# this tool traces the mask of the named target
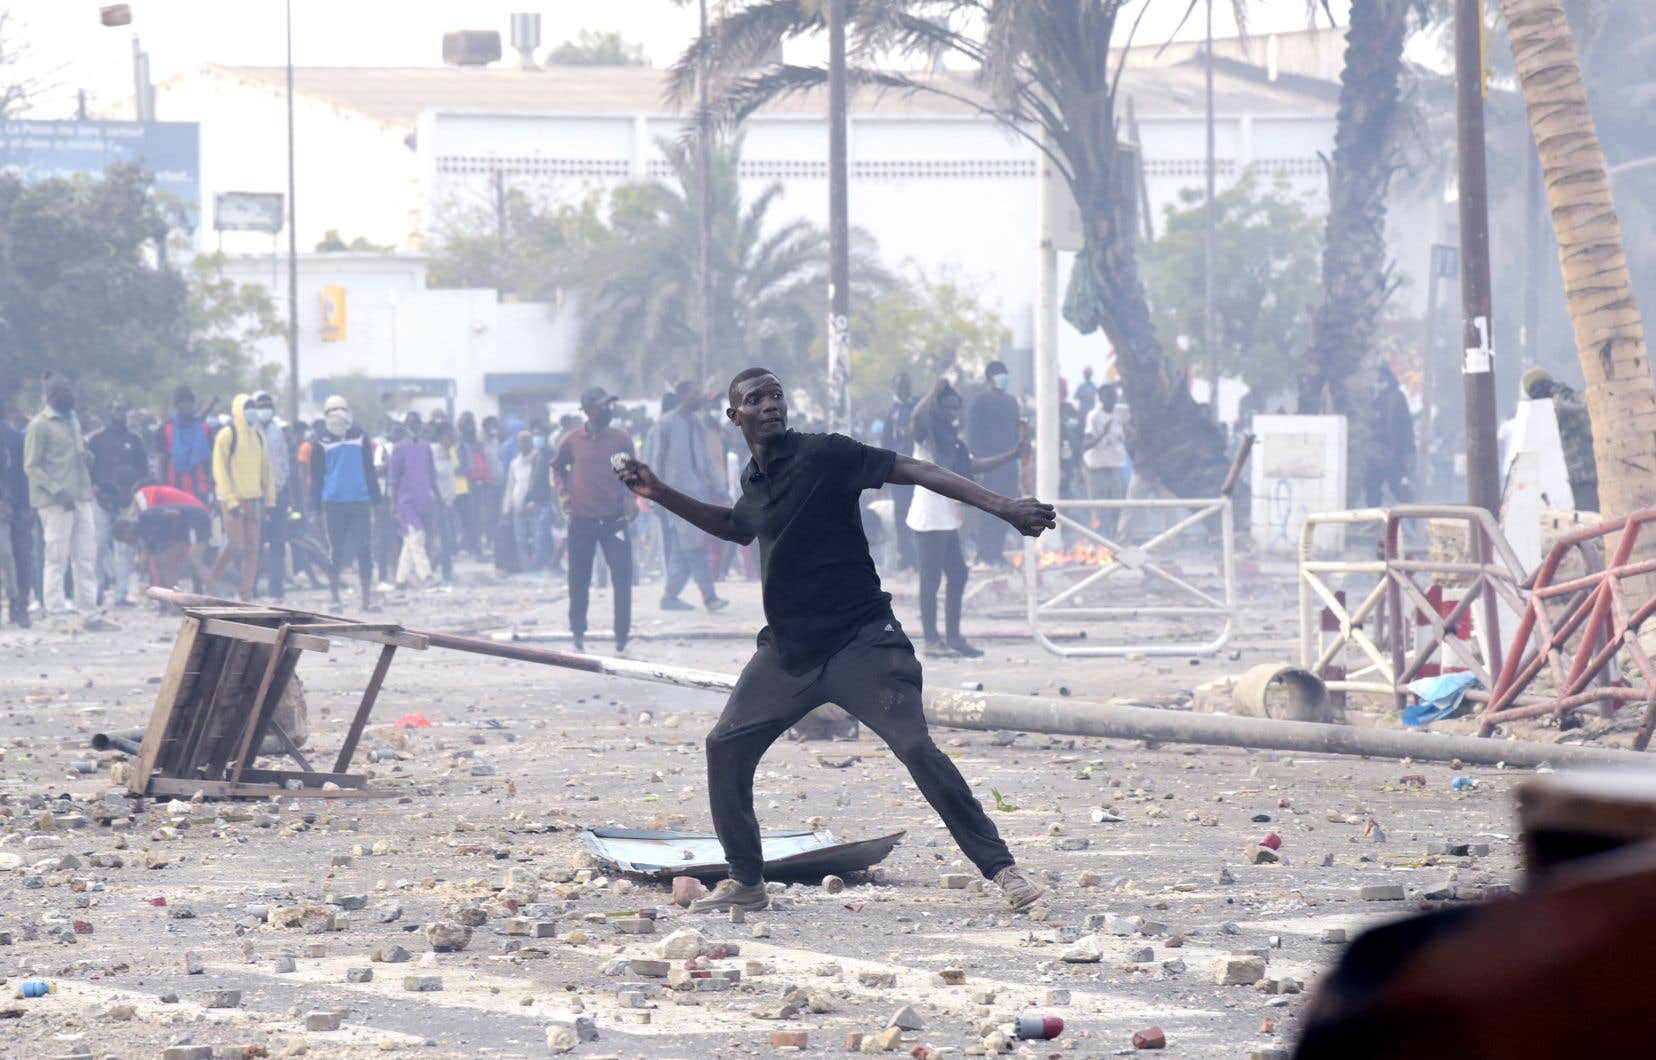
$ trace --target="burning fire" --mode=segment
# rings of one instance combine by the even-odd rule
[[[1115,563],[1114,553],[1108,548],[1090,540],[1084,540],[1067,549],[1040,552],[1039,564],[1041,569],[1074,566],[1088,566],[1103,567]],[[1020,552],[1012,555],[1011,562],[1014,567],[1021,569],[1024,553]]]

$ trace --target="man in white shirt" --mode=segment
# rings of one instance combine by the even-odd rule
[[[1118,403],[1117,389],[1112,383],[1098,388],[1098,403],[1087,416],[1083,446],[1083,458],[1088,482],[1089,496],[1094,500],[1119,499],[1125,495],[1127,454],[1125,443],[1127,407]],[[1117,531],[1119,511],[1114,509],[1101,512],[1100,531],[1113,539]]]

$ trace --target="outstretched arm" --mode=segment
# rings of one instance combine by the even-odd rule
[[[751,544],[752,536],[738,530],[734,521],[732,508],[713,504],[690,497],[668,486],[660,480],[647,465],[635,459],[628,458],[617,467],[617,476],[636,494],[659,505],[712,536],[743,545]]]
[[[893,484],[919,486],[945,497],[965,503],[1006,521],[1024,536],[1035,537],[1056,525],[1055,508],[1032,497],[1014,499],[1003,496],[974,481],[926,461],[898,454],[892,471],[886,480]]]

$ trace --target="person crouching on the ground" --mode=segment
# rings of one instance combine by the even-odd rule
[[[324,403],[324,432],[311,449],[310,461],[313,509],[322,510],[330,546],[330,587],[333,605],[340,604],[339,575],[342,567],[355,561],[359,574],[362,606],[365,611],[372,607],[373,563],[373,509],[380,501],[380,492],[374,468],[372,443],[355,424],[346,398],[334,394]]]
[[[275,489],[264,435],[247,419],[251,396],[239,393],[232,401],[231,423],[215,436],[213,446],[213,484],[221,507],[226,544],[215,560],[211,572],[211,581],[218,581],[233,556],[240,561],[240,574],[237,586],[240,599],[247,600],[252,596],[261,550],[264,509],[275,503]]]
[[[930,462],[872,447],[838,434],[807,434],[788,430],[785,391],[775,374],[752,367],[738,374],[729,385],[726,417],[739,428],[752,456],[741,477],[741,496],[732,508],[699,500],[666,486],[648,466],[630,459],[616,472],[633,491],[715,537],[745,545],[758,538],[766,628],[706,743],[711,812],[731,875],[690,909],[700,912],[767,908],[760,834],[752,800],[756,766],[773,741],[817,706],[832,700],[870,727],[891,747],[969,859],[1001,889],[1014,910],[1026,909],[1044,893],[1019,867],[953,762],[932,741],[922,711],[920,664],[882,589],[862,526],[859,495],[887,483],[917,485],[1000,518],[1030,537],[1055,526],[1055,508],[1033,498],[1009,499]]]
[[[596,385],[583,392],[580,399],[586,423],[565,433],[552,459],[551,468],[558,495],[568,519],[568,580],[570,626],[576,651],[584,650],[589,592],[595,549],[602,546],[614,593],[614,632],[616,653],[624,652],[630,630],[632,583],[632,560],[629,521],[638,509],[616,478],[611,458],[620,455],[632,460],[635,454],[630,435],[611,424],[616,398]]]
[[[972,658],[984,654],[964,639],[960,627],[965,584],[969,574],[962,550],[960,532],[965,523],[965,506],[939,493],[922,489],[913,497],[906,517],[908,528],[914,532],[919,563],[919,590],[922,627],[928,655],[956,655]],[[1028,443],[1020,424],[1017,446],[988,458],[975,458],[958,434],[963,401],[946,379],[939,379],[927,397],[916,406],[912,418],[912,434],[916,458],[942,467],[968,480],[978,472],[990,470],[1027,455]],[[944,584],[945,606],[945,634],[939,637],[936,619],[936,602],[940,583]]]
[[[196,591],[201,592],[211,576],[204,560],[205,549],[211,530],[208,508],[190,492],[165,485],[150,484],[137,487],[133,496],[133,517],[119,519],[112,526],[111,534],[115,540],[138,548],[140,559],[149,569],[151,586],[176,587],[185,570],[189,571]]]

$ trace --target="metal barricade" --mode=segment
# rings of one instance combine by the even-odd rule
[[[1062,657],[1144,655],[1153,656],[1211,654],[1221,649],[1231,636],[1236,604],[1233,550],[1233,516],[1230,496],[1198,499],[1164,498],[1102,500],[1066,500],[1055,502],[1060,530],[1077,534],[1099,552],[1101,563],[1044,568],[1042,547],[1033,539],[1026,540],[1023,556],[1029,624],[1036,642],[1047,651]],[[1059,646],[1043,632],[1043,622],[1055,619],[1131,619],[1157,616],[1173,618],[1210,617],[1219,625],[1216,635],[1200,641],[1163,641],[1117,644],[1090,642]],[[1218,522],[1220,597],[1175,572],[1166,558],[1167,546],[1190,529]],[[1081,515],[1094,512],[1186,511],[1190,512],[1138,545],[1122,543],[1090,525]],[[1171,595],[1172,601],[1141,605],[1086,606],[1072,603],[1087,592],[1109,587],[1109,582],[1128,572],[1137,572]],[[1070,576],[1086,571],[1043,602],[1041,598],[1043,573],[1054,574],[1061,571]]]
[[[1331,690],[1391,694],[1401,710],[1409,683],[1438,669],[1462,669],[1474,672],[1484,689],[1492,688],[1502,660],[1499,611],[1503,603],[1513,614],[1523,613],[1525,571],[1491,515],[1485,509],[1462,506],[1404,505],[1386,509],[1365,509],[1308,514],[1300,537],[1299,598],[1302,666],[1321,677]],[[1436,561],[1408,556],[1403,541],[1403,527],[1410,522],[1436,519],[1466,522],[1471,562]],[[1314,546],[1317,528],[1324,526],[1377,525],[1381,554],[1369,560],[1317,559]],[[1375,581],[1354,608],[1331,582],[1334,576],[1371,575]],[[1465,579],[1464,594],[1451,605],[1443,597],[1443,586],[1421,585],[1418,576]],[[1324,631],[1325,610],[1338,628]],[[1348,668],[1353,649],[1358,655],[1356,668]],[[1460,631],[1470,622],[1471,642]],[[1418,636],[1423,626],[1431,632]]]
[[[1647,711],[1633,743],[1638,751],[1647,748],[1656,722],[1656,668],[1637,635],[1641,627],[1656,611],[1656,597],[1629,607],[1626,580],[1656,574],[1656,559],[1634,559],[1638,538],[1656,518],[1656,509],[1644,509],[1630,516],[1581,529],[1557,541],[1539,567],[1511,647],[1480,718],[1479,735],[1486,735],[1502,721],[1552,714],[1560,715],[1591,705],[1645,702]],[[1559,579],[1560,566],[1573,550],[1587,557],[1586,545],[1620,535],[1601,570],[1588,558],[1584,575]],[[1549,695],[1523,697],[1545,667],[1554,680]],[[1622,674],[1616,661],[1624,649],[1636,673]],[[1642,685],[1628,681],[1634,675],[1643,679]]]

